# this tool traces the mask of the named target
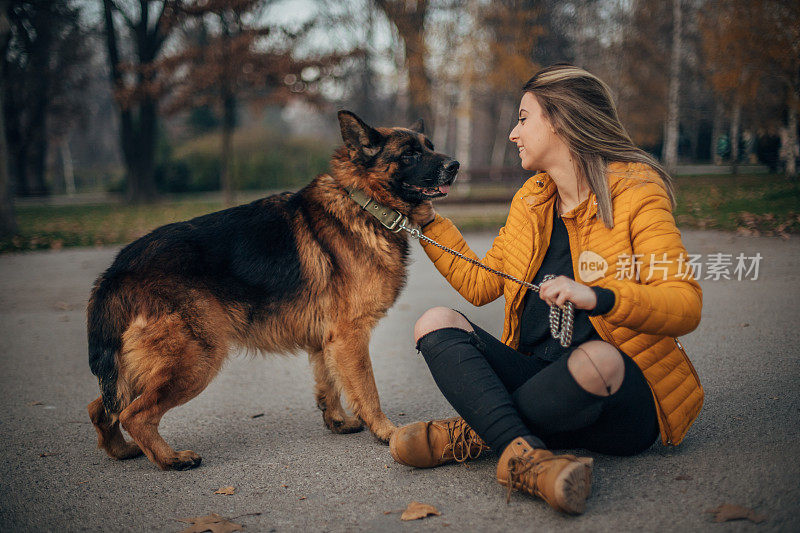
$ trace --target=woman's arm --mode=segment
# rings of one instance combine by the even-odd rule
[[[503,293],[503,281],[500,277],[446,252],[428,243],[421,241],[423,248],[437,269],[458,292],[473,305],[480,306],[495,300]],[[424,227],[423,232],[426,236],[470,258],[478,260],[477,256],[469,247],[458,229],[449,219],[436,214],[435,219]],[[505,227],[502,227],[491,248],[481,262],[485,265],[495,269],[502,269]]]
[[[674,336],[684,335],[696,329],[701,319],[702,301],[702,289],[687,268],[687,254],[674,220],[668,195],[659,183],[648,182],[634,187],[624,193],[629,196],[630,232],[634,258],[640,263],[639,274],[640,281],[629,279],[613,279],[601,285],[614,292],[615,300],[613,308],[601,317],[612,324],[629,328],[644,333]]]

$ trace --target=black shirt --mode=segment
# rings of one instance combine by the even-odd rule
[[[559,340],[552,337],[549,322],[550,307],[539,296],[538,292],[528,290],[524,298],[521,323],[519,351],[531,354],[548,361],[555,361],[567,352],[571,352],[574,347],[590,340],[601,340],[600,336],[587,317],[606,313],[612,309],[615,303],[613,290],[597,287],[590,287],[595,291],[597,298],[597,306],[590,312],[575,308],[572,338],[570,348],[561,347]],[[563,275],[575,280],[571,256],[569,239],[566,226],[554,205],[555,214],[551,239],[541,266],[534,277],[533,283],[539,285],[546,274]]]

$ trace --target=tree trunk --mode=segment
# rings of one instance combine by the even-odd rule
[[[65,136],[60,143],[59,150],[65,189],[66,193],[71,196],[76,193],[76,189],[72,157],[68,140]]]
[[[6,238],[16,234],[17,228],[13,199],[13,195],[9,171],[9,152],[6,140],[3,98],[3,92],[0,88],[0,238]],[[9,38],[11,29],[7,16],[8,1],[0,0],[0,51],[4,51]]]
[[[8,164],[9,160],[8,155],[8,150],[5,137],[4,121],[3,113],[0,111],[0,238],[6,238],[15,234],[17,230],[17,226],[13,200],[13,193],[10,178]],[[0,109],[2,109],[2,92],[0,92]]]
[[[433,109],[434,113],[434,128],[432,134],[433,143],[436,149],[441,152],[448,152],[449,120],[451,113],[451,104],[449,96],[447,92],[445,82],[440,81],[434,93]],[[427,131],[427,135],[431,135],[431,131]]]
[[[667,171],[671,173],[675,171],[678,160],[679,111],[680,68],[682,53],[682,17],[681,0],[673,0],[673,21],[672,44],[668,98],[668,102],[663,160]]]
[[[710,151],[714,165],[722,165],[722,156],[718,152],[718,143],[723,131],[723,125],[724,107],[721,101],[717,100],[715,104],[713,120]]]
[[[460,190],[466,194],[469,190],[468,184],[470,180],[471,160],[473,113],[473,94],[474,61],[475,51],[473,38],[467,37],[460,44],[460,54],[462,67],[459,85],[458,101],[456,105],[456,138],[455,157],[459,162],[463,175],[461,182]],[[467,26],[473,31],[476,27],[477,8],[475,0],[470,0]],[[471,36],[474,32],[469,30],[466,35]]]
[[[232,182],[232,137],[235,126],[235,99],[229,95],[224,98],[222,128],[221,174],[220,179],[224,202],[226,207],[230,207],[234,205],[234,190]]]
[[[361,58],[360,71],[360,90],[357,98],[359,115],[369,124],[379,123],[383,121],[386,117],[379,117],[377,112],[376,105],[375,77],[372,64],[372,53],[364,53]],[[366,7],[367,12],[366,29],[364,48],[368,49],[373,46],[374,24],[374,6],[369,2]]]
[[[29,155],[27,162],[28,167],[26,176],[28,180],[26,191],[29,196],[43,196],[49,194],[45,181],[46,160],[48,147],[47,138],[47,98],[45,94],[41,94],[41,99],[36,98],[32,111],[31,119],[29,125],[29,133],[31,140]]]
[[[741,116],[741,104],[737,98],[734,104],[731,117],[730,132],[730,147],[731,171],[734,175],[738,173],[739,145],[739,135]]]
[[[496,126],[496,130],[490,162],[491,174],[491,179],[502,179],[501,171],[505,165],[505,155],[510,143],[508,136],[509,134],[509,126],[512,122],[515,109],[515,102],[511,99],[507,97],[502,100],[500,107],[499,118]]]
[[[471,163],[470,159],[471,153],[472,129],[472,83],[471,60],[464,67],[462,79],[459,88],[458,102],[456,108],[456,137],[455,158],[460,162],[460,168],[463,172],[461,181],[462,191],[465,184],[469,182],[469,171],[471,167]]]
[[[798,113],[800,110],[800,95],[795,91],[790,88],[789,95],[787,123],[788,135],[788,155],[786,163],[786,175],[794,180],[797,180],[798,175],[796,163],[798,154],[800,150],[798,143],[797,131],[798,127]]]
[[[409,120],[414,121],[420,118],[427,122],[432,124],[431,101],[431,84],[425,69],[424,60],[426,56],[426,50],[422,28],[419,31],[407,36],[404,40],[405,44],[406,64],[408,69],[410,101],[409,112]]]
[[[156,196],[155,175],[155,156],[157,137],[157,100],[145,94],[138,104],[118,102],[120,117],[120,143],[126,168],[127,192],[128,200],[135,203],[151,202]],[[154,60],[163,38],[148,31],[149,11],[147,1],[141,1],[141,19],[135,30],[136,46],[139,66],[146,65]],[[111,0],[103,0],[106,41],[112,88],[118,90],[124,87],[124,80],[119,67],[121,63],[113,19],[113,6]],[[148,69],[148,74],[139,73],[139,84],[151,82],[153,74]],[[138,110],[138,121],[134,117],[134,109]]]
[[[403,41],[405,57],[405,66],[408,73],[409,106],[407,119],[411,122],[421,118],[427,123],[432,124],[431,101],[431,82],[425,68],[425,60],[428,54],[424,36],[424,28],[428,7],[428,0],[376,0],[376,4],[383,10],[387,17],[396,28]]]

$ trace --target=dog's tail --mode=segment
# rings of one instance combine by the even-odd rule
[[[117,283],[111,279],[101,276],[94,285],[87,309],[87,324],[89,365],[92,372],[98,378],[103,405],[109,414],[119,413],[125,406],[121,402],[118,385],[119,374],[118,363],[118,355],[122,345],[122,335],[129,320],[125,308],[117,294]]]

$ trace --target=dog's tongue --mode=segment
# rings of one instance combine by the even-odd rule
[[[450,186],[448,185],[443,185],[439,186],[439,191],[444,194],[448,194],[450,189]]]

